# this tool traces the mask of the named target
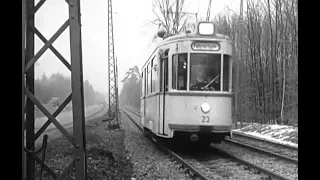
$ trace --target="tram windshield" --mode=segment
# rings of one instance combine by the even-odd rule
[[[213,54],[195,53],[191,53],[190,58],[190,90],[193,91],[221,91],[221,54]],[[229,56],[225,55],[224,57],[223,80],[223,91],[228,91],[229,89]]]

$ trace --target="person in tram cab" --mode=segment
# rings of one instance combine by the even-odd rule
[[[198,76],[196,80],[196,84],[203,83],[208,83],[208,81],[201,75],[199,76]]]
[[[203,76],[205,75],[204,68],[203,69],[202,67],[198,69],[197,73],[196,84],[208,83],[205,77]]]
[[[191,89],[194,90],[203,90],[203,87],[207,85],[208,83],[208,82],[204,76],[204,70],[205,69],[201,68],[197,71],[197,78],[196,76],[195,84],[192,84],[191,82]]]
[[[219,82],[220,80],[219,75],[219,71],[216,67],[220,67],[219,64],[214,64],[213,62],[209,61],[207,62],[211,62],[211,64],[206,62],[200,62],[196,64],[191,65],[191,75],[190,90],[205,91],[219,91],[220,87],[220,83]]]

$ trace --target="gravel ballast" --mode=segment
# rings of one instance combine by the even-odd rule
[[[123,111],[121,115],[122,121],[122,127],[125,131],[125,138],[124,143],[128,159],[130,159],[133,165],[133,172],[132,177],[138,180],[145,179],[155,180],[160,179],[168,179],[172,180],[177,179],[177,180],[184,179],[191,179],[184,168],[180,168],[180,164],[174,162],[166,155],[156,148],[156,147],[150,140],[146,138],[143,134],[136,126],[127,116]],[[126,111],[130,116],[130,117],[139,122],[139,117],[131,113]]]
[[[274,144],[264,141],[257,139],[250,138],[243,136],[234,135],[232,138],[232,140],[234,140],[246,143],[252,146],[261,148],[262,149],[266,150],[290,157],[296,159],[298,159],[298,150],[296,149],[291,148]]]
[[[214,146],[219,149],[220,149],[247,161],[254,164],[262,167],[291,179],[298,179],[298,166],[292,163],[288,163],[287,161],[280,160],[274,157],[271,157],[251,150],[246,148],[244,148],[226,143],[222,142],[221,144],[215,144]]]
[[[237,162],[225,157],[220,156],[217,152],[211,152],[209,153],[201,153],[201,155],[195,155],[187,157],[183,157],[188,160],[187,161],[204,174],[209,178],[211,179],[222,180],[236,179],[241,180],[251,180],[264,179],[268,176],[266,176],[262,174],[258,174],[257,172],[247,169],[247,167],[238,163]]]

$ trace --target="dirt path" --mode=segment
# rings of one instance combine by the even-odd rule
[[[132,165],[129,159],[127,159],[124,144],[125,135],[123,130],[115,130],[111,131],[105,129],[106,123],[101,122],[105,117],[105,113],[100,113],[91,119],[87,120],[86,125],[86,140],[88,176],[88,180],[104,180],[108,179],[112,180],[123,179],[130,179],[132,172]],[[72,159],[73,153],[73,146],[67,141],[65,137],[55,131],[51,131],[49,135],[50,143],[49,141],[45,162],[56,174],[60,174],[68,166]],[[51,179],[45,171],[43,177],[46,179]],[[73,172],[65,179],[70,179],[75,176]],[[72,135],[72,127],[70,127],[65,129]],[[37,174],[35,178],[39,178]]]
[[[65,112],[61,112],[56,118],[59,122],[60,124],[64,126],[64,125],[72,123],[72,117],[73,119],[72,111],[67,111]],[[88,117],[96,112],[104,106],[101,104],[96,104],[98,105],[94,105],[87,107],[85,107],[85,116]],[[40,118],[36,118],[35,121],[35,128],[36,130],[40,129],[43,125],[48,119],[47,117],[42,117]],[[55,127],[52,123],[47,129],[55,128]]]
[[[41,134],[35,143],[36,147],[40,147],[38,146],[42,144],[42,140],[45,133],[46,134],[48,135],[48,142],[52,141],[54,139],[62,135],[60,131],[51,123],[51,124],[47,129],[44,133]],[[95,118],[99,118],[103,116],[107,111],[107,108],[102,109],[102,107],[101,105],[92,106],[92,107],[86,111],[86,115],[87,115],[85,120],[88,121],[89,121]],[[72,119],[69,119],[60,124],[62,124],[66,129],[72,129],[73,125],[72,123]],[[93,115],[93,114],[97,112],[98,112],[97,114]],[[39,127],[35,130],[38,131]],[[67,125],[66,122],[69,122]],[[68,118],[72,118],[72,115],[71,117]],[[51,125],[51,128],[48,128],[50,127]],[[101,108],[101,112],[100,110]]]

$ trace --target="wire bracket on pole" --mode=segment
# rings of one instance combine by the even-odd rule
[[[42,175],[44,166],[44,162],[46,153],[47,145],[48,136],[46,133],[43,138],[43,140],[42,147],[38,150],[36,151],[28,150],[25,146],[24,149],[27,154],[35,155],[41,152],[42,152],[42,157],[40,165],[40,170],[39,179],[42,180]]]

